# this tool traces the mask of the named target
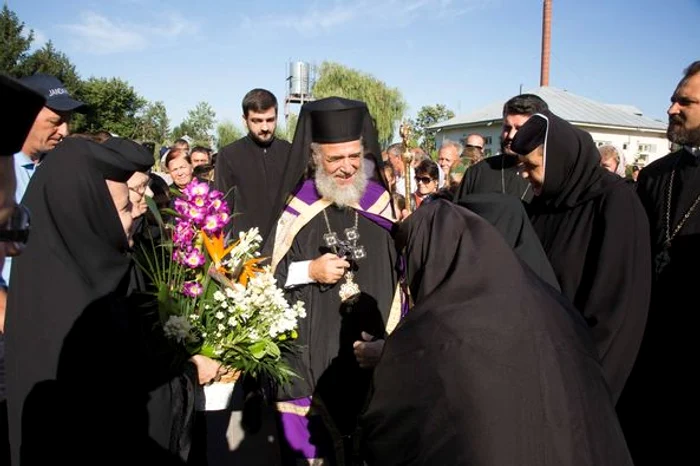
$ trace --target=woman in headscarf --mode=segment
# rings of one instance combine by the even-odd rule
[[[523,124],[511,143],[511,149],[518,154],[522,167],[522,176],[530,182],[535,195],[528,208],[532,224],[555,271],[563,293],[582,314],[590,328],[614,401],[618,399],[634,364],[641,343],[649,307],[651,275],[651,258],[648,221],[644,210],[635,192],[619,177],[600,166],[600,156],[591,135],[549,112],[534,115]]]
[[[456,203],[475,213],[486,220],[500,232],[508,245],[513,249],[517,256],[535,272],[540,278],[558,291],[560,290],[554,271],[531,224],[526,211],[521,201],[514,196],[500,193],[473,193],[463,197]]]
[[[619,466],[632,465],[586,325],[575,309],[518,260],[513,252],[491,225],[466,209],[438,199],[418,209],[398,228],[397,243],[405,248],[407,280],[415,305],[387,340],[373,379],[374,391],[361,421],[367,463],[371,465],[560,466]]]
[[[144,361],[152,361],[153,355],[142,352],[144,344],[134,336],[126,307],[121,303],[128,286],[131,257],[129,253],[134,216],[126,182],[134,172],[146,171],[153,162],[152,156],[135,142],[119,139],[103,144],[77,138],[68,138],[49,154],[33,179],[24,200],[32,215],[34,234],[24,253],[13,265],[14,282],[8,301],[7,324],[7,365],[9,417],[13,464],[32,465],[66,460],[71,464],[114,464],[134,455],[134,448],[150,446],[146,406],[149,381]],[[171,456],[164,452],[163,464]]]

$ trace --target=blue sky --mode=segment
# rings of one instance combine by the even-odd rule
[[[444,104],[460,115],[495,101],[503,101],[519,92],[539,86],[542,0],[282,0],[222,1],[146,0],[74,0],[60,3],[35,0],[8,0],[10,8],[37,34],[36,46],[49,39],[73,61],[82,77],[119,77],[125,79],[146,99],[164,101],[174,126],[200,101],[210,102],[220,120],[228,119],[240,125],[240,100],[253,87],[269,88],[283,102],[287,88],[288,62],[301,60],[316,65],[327,59],[372,74],[403,93],[411,116],[423,105]],[[601,102],[635,105],[650,117],[663,118],[672,92],[687,64],[700,58],[700,0],[553,0],[552,54],[549,84]]]

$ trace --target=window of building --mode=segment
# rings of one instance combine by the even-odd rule
[[[641,152],[651,153],[655,153],[656,151],[656,144],[644,144],[640,143],[639,145],[638,143],[638,152],[643,153]]]

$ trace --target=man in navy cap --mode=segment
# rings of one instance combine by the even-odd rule
[[[45,99],[45,104],[34,120],[34,122],[25,139],[20,152],[14,153],[14,164],[16,180],[16,202],[21,202],[30,180],[37,166],[44,154],[53,149],[69,134],[69,125],[73,112],[83,112],[86,108],[85,104],[73,98],[60,80],[53,76],[40,73],[19,80],[23,85],[32,90]],[[8,258],[4,268],[0,282],[0,288],[9,283],[10,264]],[[0,292],[0,300],[4,301],[4,293]]]

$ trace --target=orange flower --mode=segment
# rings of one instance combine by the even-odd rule
[[[225,273],[225,268],[221,265],[221,261],[225,258],[236,245],[239,242],[237,241],[227,247],[224,247],[224,237],[223,232],[215,237],[209,237],[203,230],[201,231],[204,245],[217,270],[222,273]]]
[[[258,258],[251,259],[245,262],[243,266],[242,270],[239,276],[238,282],[245,287],[247,284],[249,279],[253,277],[256,273],[264,271],[255,265],[267,258],[263,257]]]

